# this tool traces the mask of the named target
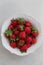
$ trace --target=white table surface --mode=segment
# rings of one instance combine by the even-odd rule
[[[0,0],[0,32],[1,30],[1,29],[3,22],[11,16],[12,16],[16,13],[19,13],[23,12],[34,17],[34,18],[40,22],[42,28],[43,26],[43,0]],[[1,41],[1,36],[0,39],[0,65],[43,65],[43,43],[40,48],[39,48],[33,53],[27,56],[21,57],[17,56],[13,54],[12,54],[3,47]],[[1,35],[1,31],[0,33]],[[43,30],[42,29],[42,31],[43,31]]]

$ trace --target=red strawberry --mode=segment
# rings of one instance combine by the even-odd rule
[[[16,20],[11,20],[11,24],[14,26],[16,26],[17,22]]]
[[[17,45],[17,49],[18,47],[20,50],[21,46],[20,47],[18,43],[20,42],[18,41],[16,41]]]
[[[17,21],[17,24],[20,25],[20,23],[21,22]]]
[[[32,44],[34,44],[38,41],[37,40],[36,38],[32,38]]]
[[[31,27],[31,23],[28,21],[26,21],[25,25],[29,27]]]
[[[25,31],[28,35],[29,33],[30,35],[31,31],[30,27],[25,27]]]
[[[40,34],[39,33],[37,29],[33,27],[32,30],[32,35],[36,37]]]
[[[32,46],[31,45],[30,43],[27,43],[27,46],[28,48]]]
[[[17,25],[17,29],[20,30],[20,25]]]
[[[10,24],[8,28],[12,30],[14,28],[12,24]]]
[[[24,52],[27,51],[28,48],[26,44],[23,46],[22,46],[20,50]]]
[[[10,45],[12,48],[16,48],[16,42],[11,42]]]
[[[8,36],[5,34],[4,34],[6,38],[9,38],[9,36]]]
[[[27,43],[28,41],[29,43],[32,41],[32,37],[28,37],[27,39]]]
[[[9,37],[13,39],[15,38],[15,35],[13,34]]]
[[[36,37],[40,34],[39,33],[37,30],[36,32],[32,32],[32,35]]]
[[[18,25],[17,28],[18,30],[23,31],[24,29],[24,25]]]
[[[21,46],[17,45],[17,48],[21,49]]]
[[[18,25],[23,24],[25,24],[25,22],[21,22],[17,21],[17,23]]]
[[[23,39],[26,38],[26,34],[23,30],[23,32],[20,32],[19,37]]]
[[[23,46],[25,42],[23,41],[25,40],[19,40],[19,41],[18,45],[21,46]]]
[[[17,30],[15,30],[14,33],[16,35],[18,35],[19,31]]]

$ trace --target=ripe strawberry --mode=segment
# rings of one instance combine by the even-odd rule
[[[17,22],[18,25],[23,24],[21,25],[25,24],[25,22],[21,22],[17,21]]]
[[[17,24],[20,25],[20,23],[17,19]]]
[[[30,35],[31,31],[30,27],[25,27],[25,31],[28,35],[29,33]]]
[[[28,37],[27,40],[28,44],[29,43],[32,41],[32,37]]]
[[[9,38],[9,36],[8,36],[5,34],[4,34],[6,38]]]
[[[25,40],[19,40],[19,41],[18,45],[21,46],[23,46],[25,42],[23,41]]]
[[[40,34],[39,33],[37,29],[33,27],[32,30],[32,35],[36,37]]]
[[[20,25],[17,25],[17,29],[20,30]]]
[[[36,38],[32,38],[32,44],[34,44],[38,41],[37,40]]]
[[[40,34],[39,33],[37,30],[36,32],[32,32],[32,35],[36,37]]]
[[[21,46],[17,43],[19,43],[19,39],[17,42],[16,40],[17,46],[17,48],[21,49]]]
[[[10,37],[10,38],[15,39],[15,35],[13,33]]]
[[[28,48],[26,44],[23,46],[22,46],[20,50],[23,52],[27,51]]]
[[[11,42],[10,45],[12,48],[16,48],[16,42]]]
[[[31,47],[32,44],[28,43],[27,44],[28,49],[30,47]]]
[[[16,20],[11,20],[11,24],[14,26],[16,26],[17,22]]]
[[[13,30],[12,29],[14,28],[12,24],[10,24],[8,28],[9,29]]]
[[[17,28],[18,30],[23,31],[24,29],[24,25],[18,25]]]
[[[21,49],[21,46],[17,45],[17,48]]]
[[[23,32],[20,32],[19,37],[23,39],[26,38],[26,34],[23,30]]]
[[[31,27],[31,23],[28,21],[27,20],[25,24],[27,27]]]
[[[16,35],[18,35],[19,31],[17,30],[15,30],[14,33]]]

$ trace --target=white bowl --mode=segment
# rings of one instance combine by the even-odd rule
[[[39,48],[42,43],[42,37],[41,33],[42,35],[40,23],[30,16],[26,15],[22,14],[24,15],[20,14],[19,15],[17,14],[15,15],[14,16],[10,18],[5,21],[2,27],[1,34],[2,43],[5,48],[12,53],[20,56],[24,56],[34,52],[37,48]],[[31,46],[32,47],[28,48],[27,52],[25,53],[21,53],[18,49],[14,49],[10,47],[8,40],[5,38],[4,33],[10,23],[10,21],[13,17],[14,19],[19,17],[20,17],[21,17],[25,19],[30,21],[39,31],[39,35],[37,39],[38,39],[36,44]]]

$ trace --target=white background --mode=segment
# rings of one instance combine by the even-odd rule
[[[19,13],[23,12],[34,17],[34,18],[40,22],[41,27],[43,27],[43,0],[0,0],[0,32],[1,30],[1,28],[4,21],[15,14],[15,13]],[[12,54],[3,47],[1,41],[1,36],[0,39],[0,65],[43,65],[43,43],[39,49],[38,49],[33,53],[27,56],[21,57],[17,56],[13,54]],[[1,35],[1,32],[0,33]]]

